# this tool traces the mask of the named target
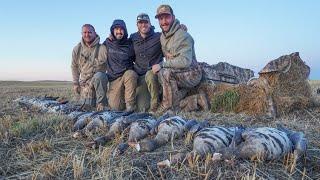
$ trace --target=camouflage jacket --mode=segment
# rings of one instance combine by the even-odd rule
[[[85,83],[92,78],[95,73],[98,72],[106,72],[106,68],[107,52],[106,48],[104,45],[100,45],[100,38],[98,35],[95,40],[93,42],[91,47],[89,47],[84,43],[83,38],[74,48],[72,54],[72,61],[71,66],[73,81],[74,84],[78,84]]]
[[[179,20],[176,19],[173,23],[169,31],[170,32],[163,33],[165,32],[162,33],[160,39],[163,53],[166,57],[166,61],[162,63],[162,67],[167,68],[172,68],[183,69],[188,68],[197,64],[197,62],[194,47],[194,41],[190,34],[187,32],[181,29]],[[168,53],[170,54],[174,57],[169,58],[165,55]]]

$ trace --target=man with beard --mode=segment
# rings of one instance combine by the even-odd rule
[[[151,111],[156,111],[159,101],[159,84],[157,75],[152,72],[151,67],[155,64],[157,64],[163,61],[163,56],[161,48],[160,39],[161,32],[154,32],[154,28],[151,24],[148,14],[142,13],[137,16],[137,24],[138,32],[131,34],[130,39],[132,40],[135,53],[135,59],[134,68],[135,72],[139,75],[138,82],[138,86],[136,92],[137,103],[137,107],[139,111],[145,111],[149,109]]]
[[[170,109],[175,109],[179,104],[180,100],[184,98],[189,90],[193,88],[199,84],[201,80],[202,76],[202,71],[200,67],[197,62],[195,53],[194,48],[194,41],[190,34],[185,31],[181,29],[179,20],[175,18],[172,8],[168,5],[160,5],[157,10],[156,18],[158,19],[162,32],[160,39],[162,47],[163,54],[165,55],[166,61],[152,66],[152,72],[157,73],[163,88],[163,99],[161,107],[158,111],[164,111]]]
[[[133,62],[135,57],[132,42],[127,38],[128,36],[126,25],[124,21],[118,19],[114,20],[112,26],[110,27],[110,31],[112,38],[107,38],[103,44],[107,46],[107,73],[109,84],[108,96],[109,104],[110,108],[114,110],[119,110],[134,111],[136,107],[135,100],[137,81],[138,77],[136,73],[133,69]]]
[[[137,105],[139,111],[146,111],[149,107],[149,111],[154,112],[156,111],[159,103],[159,97],[160,85],[158,79],[157,74],[152,72],[151,67],[156,64],[163,62],[163,55],[161,47],[160,39],[161,33],[157,32],[154,32],[154,26],[151,25],[150,20],[148,14],[142,13],[137,16],[137,24],[138,32],[131,34],[130,38],[133,43],[135,54],[134,71],[139,75],[138,82],[138,86],[136,92]],[[181,23],[181,28],[185,31],[187,31],[187,27]]]
[[[80,43],[74,47],[72,54],[72,61],[71,65],[73,81],[73,89],[75,93],[80,94],[83,105],[83,110],[92,110],[93,107],[95,107],[99,110],[103,110],[107,103],[106,91],[107,87],[106,64],[107,55],[105,46],[100,44],[100,37],[96,34],[95,29],[92,25],[88,24],[84,24],[82,27],[82,38]]]

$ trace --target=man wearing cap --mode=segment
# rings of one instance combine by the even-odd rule
[[[112,26],[110,27],[110,31],[112,38],[107,38],[103,44],[107,46],[107,63],[106,65],[109,84],[108,95],[109,105],[111,109],[116,110],[121,110],[134,111],[136,107],[135,101],[137,82],[138,77],[136,73],[133,69],[133,62],[135,57],[132,42],[128,39],[128,35],[126,25],[123,20],[118,19],[114,20]]]
[[[107,87],[106,64],[107,54],[105,45],[100,45],[100,37],[96,34],[95,29],[91,24],[84,24],[82,27],[82,38],[80,42],[74,47],[72,54],[72,59],[71,66],[73,81],[73,89],[75,93],[80,94],[83,105],[83,110],[92,110],[95,106],[99,110],[103,110],[107,104],[107,100],[106,93]]]
[[[139,75],[138,81],[137,94],[137,107],[139,111],[145,111],[149,109],[150,111],[154,111],[157,109],[159,101],[159,84],[157,75],[152,72],[151,67],[155,64],[157,64],[163,61],[163,56],[161,48],[160,37],[161,33],[157,32],[154,32],[154,28],[151,24],[148,14],[142,13],[137,16],[137,24],[138,32],[131,34],[130,39],[132,40],[135,53],[135,59],[134,68],[135,72]]]
[[[160,5],[157,10],[156,18],[158,19],[162,32],[160,39],[162,47],[163,54],[165,55],[166,61],[152,66],[152,72],[157,73],[163,88],[163,101],[161,106],[160,111],[163,111],[169,109],[175,109],[178,105],[180,100],[184,98],[189,90],[199,84],[202,77],[202,71],[200,67],[197,62],[195,53],[194,48],[194,41],[189,33],[181,29],[179,20],[175,18],[172,8],[168,5]]]

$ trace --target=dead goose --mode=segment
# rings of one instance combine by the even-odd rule
[[[129,135],[128,138],[128,142],[119,144],[114,153],[114,155],[119,155],[125,152],[125,151],[129,146],[134,147],[136,146],[137,142],[146,137],[150,134],[155,133],[156,129],[155,127],[159,125],[159,123],[168,118],[172,115],[168,112],[156,119],[152,117],[140,119],[134,122],[130,125]]]
[[[82,129],[89,123],[89,119],[88,118],[94,113],[92,112],[77,112],[73,113],[70,113],[72,114],[68,117],[74,117],[72,118],[75,123],[74,123],[73,127],[73,131],[77,131]]]
[[[160,122],[156,129],[157,134],[155,138],[153,139],[145,140],[135,145],[135,148],[139,151],[152,151],[159,147],[160,146],[168,142],[171,138],[175,138],[180,137],[184,135],[185,127],[187,121],[178,116],[173,116],[175,117],[170,117]]]
[[[115,135],[120,133],[126,128],[134,122],[143,119],[151,119],[153,118],[151,114],[147,113],[134,113],[127,116],[122,116],[117,118],[113,124],[111,126],[108,132],[105,136],[102,136],[97,138],[92,142],[87,143],[87,146],[94,148],[96,148],[100,145],[104,145],[115,137]]]
[[[171,113],[174,113],[169,111],[163,114],[163,115],[159,117],[153,127],[151,128],[150,133],[151,135],[155,135],[157,133],[157,129],[160,123],[166,119],[174,115]]]
[[[35,107],[36,108],[43,112],[57,113],[68,114],[73,111],[76,110],[77,107],[68,103],[68,101],[60,101],[56,100],[60,97],[49,97],[47,96],[43,97],[31,98],[22,96],[22,97],[16,99],[15,102],[18,102],[21,107],[25,107],[28,109]]]
[[[146,118],[137,120],[137,121],[132,123],[130,126],[129,134],[128,138],[128,142],[119,144],[114,153],[114,155],[119,155],[125,152],[126,149],[130,146],[135,147],[136,143],[142,139],[143,139],[149,135],[150,133],[150,131],[155,124],[156,123],[156,119],[152,117],[148,118]]]
[[[61,104],[55,99],[49,98],[48,99],[42,98],[32,98],[21,96],[23,97],[18,98],[15,100],[14,101],[19,103],[20,106],[23,106],[28,108],[35,107],[39,108],[41,110],[46,110],[48,106],[57,105]]]
[[[215,153],[217,150],[228,147],[231,144],[235,130],[235,127],[228,128],[219,126],[214,126],[212,127],[208,127],[201,130],[196,134],[193,143],[193,152],[200,155],[202,157],[203,157],[210,153],[211,154]]]
[[[239,157],[244,158],[251,159],[256,157],[262,160],[271,160],[279,158],[288,153],[292,151],[292,143],[287,134],[284,132],[274,128],[262,127],[263,128],[258,128],[250,130],[250,129],[243,132],[242,135],[243,142],[238,146],[239,152]]]
[[[298,132],[287,129],[281,125],[277,125],[277,128],[282,131],[286,133],[291,141],[293,145],[293,147],[294,159],[298,159],[303,155],[305,155],[307,148],[308,141],[307,140],[304,133],[300,132]]]
[[[156,119],[152,118],[143,118],[145,119],[140,119],[137,121],[132,123],[130,126],[128,141],[129,142],[137,142],[142,139],[146,137],[150,132],[150,131],[155,124],[156,123]]]
[[[202,156],[209,152],[213,154],[212,161],[221,160],[223,159],[228,160],[234,158],[268,160],[278,159],[293,151],[296,159],[306,152],[307,141],[303,133],[299,132],[291,131],[280,126],[279,129],[266,127],[245,129],[241,127],[227,128],[230,130],[225,132],[226,136],[213,136],[221,133],[208,133],[210,128],[206,128],[198,132],[194,140],[193,153],[197,153]],[[179,153],[181,154],[174,155],[171,160],[166,160],[158,163],[159,166],[168,166],[184,159],[186,155]],[[231,143],[228,148],[226,142]],[[193,156],[190,152],[187,156]],[[232,137],[232,141],[230,142],[230,137]]]
[[[272,160],[277,159],[291,152],[293,148],[293,144],[289,137],[287,133],[281,130],[275,128],[265,127],[259,127],[261,128],[247,129],[243,131],[236,132],[233,140],[238,142],[232,142],[232,145],[228,148],[224,149],[219,152],[222,156],[220,156],[224,159],[228,159],[232,157],[239,158],[248,159],[255,160],[253,159],[266,160]]]
[[[104,127],[109,127],[119,118],[127,116],[133,113],[134,112],[129,112],[123,111],[125,112],[117,111],[103,111],[101,112],[97,112],[93,114],[89,117],[88,118],[90,122],[88,123],[86,127],[85,127],[87,131],[90,131]]]
[[[190,121],[192,122],[188,122],[188,124],[186,126],[187,133],[187,137],[186,138],[187,142],[189,142],[194,138],[195,134],[201,130],[202,129],[206,127],[209,127],[210,125],[208,121],[206,120],[199,122],[195,120]]]
[[[236,128],[234,127],[229,128],[218,126],[209,127],[203,128],[199,130],[201,123],[197,124],[196,124],[191,128],[189,133],[195,133],[193,143],[193,149],[191,152],[187,153],[179,153],[173,156],[172,156],[171,160],[167,160],[159,162],[157,166],[169,166],[176,163],[181,162],[187,155],[187,158],[191,159],[197,155],[198,155],[202,158],[209,154],[213,154],[219,150],[227,147],[231,144],[233,137]],[[204,127],[203,124],[202,127]]]
[[[126,116],[132,113],[133,112],[128,112],[114,111],[106,110],[104,111],[90,112],[86,112],[80,113],[75,117],[74,118],[76,122],[75,123],[73,129],[74,131],[78,131],[84,129],[90,131],[96,128],[100,128],[105,125],[105,126],[109,126],[113,123],[114,123],[117,118],[121,117]]]

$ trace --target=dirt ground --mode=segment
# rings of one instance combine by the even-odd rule
[[[97,133],[90,137],[79,139],[72,139],[72,121],[63,115],[46,114],[35,111],[26,111],[20,108],[13,100],[21,96],[42,96],[47,95],[65,97],[73,102],[77,102],[78,97],[73,94],[71,88],[71,83],[50,81],[36,82],[9,82],[1,81],[0,87],[0,178],[15,179],[257,179],[320,179],[320,107],[298,110],[283,117],[272,119],[261,117],[248,116],[243,114],[222,114],[206,112],[178,113],[182,117],[209,121],[211,125],[233,126],[241,124],[247,127],[260,127],[264,126],[275,127],[278,122],[291,129],[304,132],[309,142],[306,156],[297,162],[296,167],[286,158],[268,162],[251,162],[247,160],[236,160],[232,163],[222,162],[213,163],[208,160],[201,160],[192,164],[182,163],[169,168],[158,168],[156,163],[166,159],[177,152],[188,151],[192,150],[192,145],[186,143],[184,139],[176,140],[150,153],[141,153],[131,149],[121,156],[112,156],[113,151],[118,144],[126,138],[125,134],[106,145],[95,150],[86,148],[84,144],[105,132]],[[314,93],[315,104],[319,104],[320,94],[315,94],[320,86],[320,81],[310,81]]]

